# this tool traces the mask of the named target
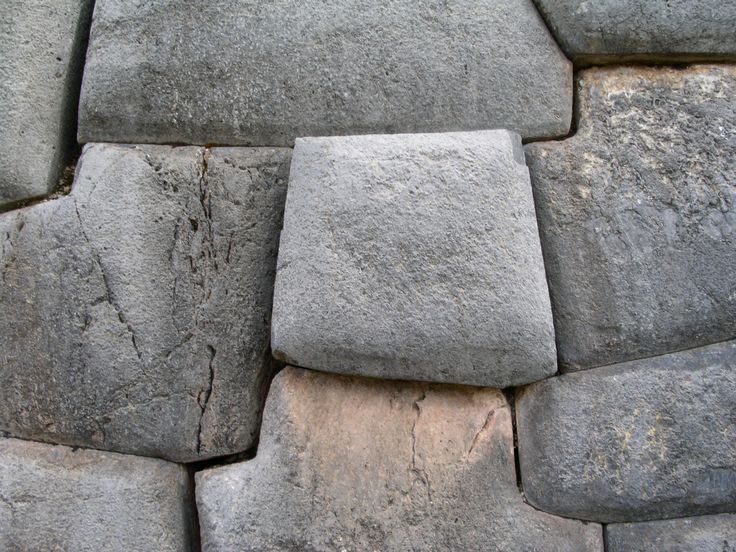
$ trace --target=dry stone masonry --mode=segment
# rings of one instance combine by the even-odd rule
[[[7,0],[0,16],[0,552],[168,552],[736,552],[736,2],[732,0],[307,0],[303,2],[239,0]]]

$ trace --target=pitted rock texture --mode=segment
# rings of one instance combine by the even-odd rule
[[[636,521],[736,511],[736,341],[689,351],[571,374],[536,383],[523,390],[517,398],[517,423],[522,481],[528,501],[542,510],[565,516],[604,522]]]
[[[736,552],[736,514],[722,514],[718,515],[636,523],[606,525],[606,551],[611,552]]]
[[[565,141],[529,144],[526,152],[533,183],[552,302],[562,370],[577,370],[676,351],[736,338],[736,166],[733,153],[736,149],[736,66],[694,66],[686,69],[622,68],[583,71],[580,81],[580,128],[575,136]]]
[[[0,379],[0,429],[20,437],[187,461],[242,451],[251,445],[257,433],[264,389],[273,371],[269,345],[270,311],[278,242],[291,150],[271,149],[90,145],[85,149],[71,195],[0,216]]]
[[[523,502],[515,481],[511,412],[499,390],[361,379],[288,368],[276,376],[267,402],[262,436],[257,457],[251,461],[197,473],[197,497],[204,551],[275,551],[292,550],[327,551],[404,550],[461,551],[513,550],[602,551],[601,527],[538,512]]]
[[[197,534],[187,470],[182,466],[160,460],[99,451],[74,449],[12,439],[0,439],[0,549],[7,552],[40,552],[44,551],[109,552],[145,551],[178,552],[194,550],[192,545]]]
[[[235,0],[163,0],[143,3],[124,0],[97,0],[82,94],[79,137],[82,142],[174,143],[287,146],[298,136],[469,130],[491,128],[511,128],[527,138],[565,135],[570,127],[572,106],[572,66],[559,49],[530,0],[452,0],[445,2],[334,0],[274,0],[267,2]]]
[[[554,332],[530,184],[519,136],[506,130],[462,133],[366,136],[298,139],[294,150],[274,298],[272,345],[276,355],[289,363],[328,371],[388,378],[447,382],[502,387],[538,380],[556,372]]]
[[[711,57],[736,58],[736,2],[720,0],[599,0],[591,1],[569,0],[534,0],[566,54],[577,61],[601,62],[608,59],[627,58],[645,60],[669,59],[686,61],[698,57]]]
[[[74,131],[76,125],[77,103],[88,30],[93,0],[4,0],[0,17],[0,208],[19,201],[45,195],[52,191],[62,175],[62,169],[70,161],[76,142]]]

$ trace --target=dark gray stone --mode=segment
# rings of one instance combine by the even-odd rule
[[[736,552],[736,513],[638,523],[613,524],[606,526],[606,551],[611,552]]]
[[[199,550],[194,545],[197,533],[187,470],[182,466],[160,460],[91,450],[81,450],[11,439],[0,439],[0,548],[5,552],[38,552],[55,551],[98,552],[102,550],[113,552],[144,551],[176,552]]]
[[[175,143],[288,146],[299,136],[446,131],[503,128],[514,129],[527,138],[559,136],[568,133],[572,109],[571,68],[530,0],[452,0],[445,2],[338,0],[273,0],[266,2],[235,0],[162,0],[142,3],[125,0],[97,0],[80,107],[80,141],[89,142]]]
[[[605,522],[636,521],[736,511],[736,340],[699,349],[561,376],[537,383],[521,391],[517,399],[517,422],[522,480],[528,501],[540,509],[560,515]]]
[[[656,355],[736,338],[736,167],[733,154],[736,144],[736,66],[693,66],[686,69],[622,68],[583,71],[580,81],[580,126],[576,135],[564,141],[529,144],[526,149],[533,184],[553,308],[562,370],[575,370]]]
[[[204,551],[347,551],[511,551],[602,552],[601,526],[543,514],[524,503],[516,485],[511,413],[502,393],[498,390],[353,378],[288,368],[275,377],[267,403],[257,458],[251,461],[196,473],[197,500]]]
[[[0,216],[0,364],[0,429],[20,437],[187,461],[242,451],[253,444],[265,386],[273,370],[269,346],[270,312],[278,240],[291,150],[267,149],[216,149],[93,145],[85,149],[71,195]]]
[[[272,346],[277,356],[290,363],[329,371],[388,378],[447,382],[503,387],[538,380],[556,372],[554,332],[529,178],[519,136],[504,130],[460,133],[297,139],[291,171],[274,298]]]
[[[4,0],[0,12],[0,208],[19,201],[49,194],[58,183],[65,165],[70,162],[76,143],[74,133],[82,69],[92,6],[92,0]]]
[[[719,0],[534,0],[565,52],[577,61],[601,62],[611,58],[650,60],[667,59],[689,61],[700,58],[736,58],[736,2]]]

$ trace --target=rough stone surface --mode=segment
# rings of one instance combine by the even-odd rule
[[[639,523],[611,524],[606,527],[606,551],[611,552],[736,552],[736,514],[720,514],[722,515],[706,516]]]
[[[522,480],[527,499],[538,508],[560,515],[605,522],[634,521],[736,511],[736,340],[699,349],[562,376],[534,384],[522,391],[517,399],[517,422]]]
[[[571,67],[546,28],[531,0],[453,0],[442,2],[339,0],[273,1],[213,0],[163,0],[143,3],[124,0],[97,0],[80,107],[80,141],[85,142],[138,142],[285,146],[302,136],[511,128],[527,138],[565,135],[570,127],[572,106]]]
[[[75,135],[78,94],[92,4],[92,0],[3,0],[0,18],[0,207],[22,200],[44,195],[50,192],[60,179],[64,165],[70,162],[71,153],[76,144]]]
[[[623,68],[584,71],[580,81],[580,128],[575,136],[564,141],[531,144],[525,149],[533,183],[552,302],[562,370],[587,368],[705,345],[736,338],[736,166],[733,153],[736,146],[736,66],[695,66],[685,69]]]
[[[506,131],[297,139],[291,171],[275,292],[272,343],[276,355],[290,363],[329,371],[390,378],[448,382],[503,387],[537,380],[556,372],[553,325],[529,178],[519,136]]]
[[[196,520],[193,515],[188,474],[184,467],[160,460],[89,450],[81,450],[11,439],[0,439],[0,549],[6,552],[74,551],[81,552],[151,550],[166,552],[188,551],[196,538]]]
[[[198,473],[196,489],[204,551],[213,551],[386,551],[427,550],[436,551],[602,551],[601,527],[538,512],[523,502],[515,481],[511,412],[499,390],[361,379],[287,368],[275,378],[264,415],[264,430],[255,460]]]
[[[20,437],[187,461],[242,451],[250,446],[257,433],[263,391],[273,369],[269,346],[270,312],[278,242],[291,150],[92,145],[85,148],[71,195],[0,216],[0,407],[0,429]]]
[[[534,0],[566,53],[576,60],[604,61],[607,57],[626,56],[636,56],[641,59],[657,59],[661,58],[689,60],[699,54],[717,57],[736,57],[736,2],[720,0],[600,0],[590,1],[570,0]]]

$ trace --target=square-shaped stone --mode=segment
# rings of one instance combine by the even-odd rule
[[[271,343],[277,357],[299,365],[337,372],[390,378],[452,382],[500,387],[518,385],[543,378],[557,371],[552,318],[529,177],[519,135],[502,130],[460,133],[364,136],[298,139],[294,150],[277,271]]]

